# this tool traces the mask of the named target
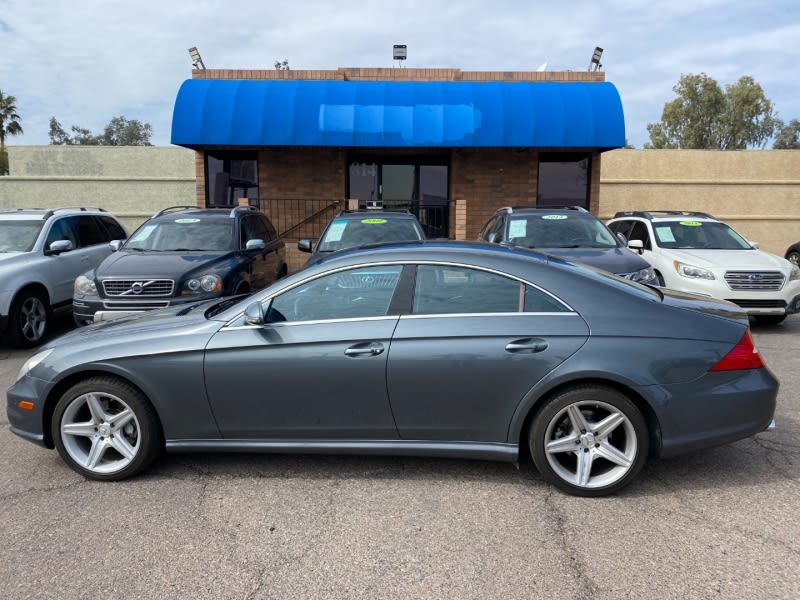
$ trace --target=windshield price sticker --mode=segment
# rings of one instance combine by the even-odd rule
[[[181,218],[174,221],[175,223],[184,224],[196,223],[200,222],[200,218]]]
[[[562,215],[554,214],[552,215],[546,215],[542,216],[542,219],[547,220],[564,220],[568,219],[568,215]]]
[[[523,219],[518,219],[514,220],[511,220],[509,226],[509,238],[520,238],[526,236],[527,220]]]
[[[659,226],[655,228],[656,234],[660,242],[667,243],[672,243],[676,241],[674,236],[669,226]]]
[[[697,221],[682,221],[681,220],[680,225],[684,226],[693,227],[698,227],[702,226],[702,223]]]
[[[325,238],[325,242],[336,242],[341,241],[342,236],[347,225],[347,221],[334,221],[331,225]]]
[[[361,222],[365,224],[383,224],[387,223],[387,219],[377,218],[370,218],[366,219],[362,219]]]

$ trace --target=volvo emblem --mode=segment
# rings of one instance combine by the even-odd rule
[[[133,294],[141,294],[144,289],[144,286],[142,282],[136,282],[132,284],[130,289]]]

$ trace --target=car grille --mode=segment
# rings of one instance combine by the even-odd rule
[[[104,308],[110,310],[144,310],[167,307],[171,304],[169,300],[156,301],[132,301],[129,302],[123,301],[104,301],[103,304]]]
[[[740,291],[746,291],[750,290],[761,291],[779,290],[783,287],[784,281],[784,276],[781,272],[775,271],[727,271],[725,274],[725,279],[730,289]]]
[[[107,296],[129,296],[133,297],[148,296],[171,296],[174,288],[174,280],[120,279],[109,279],[102,281],[103,289]]]
[[[785,309],[787,305],[785,301],[781,300],[762,300],[740,299],[729,299],[728,301],[736,304],[742,308],[752,308],[750,309],[761,308],[767,309],[774,308]]]

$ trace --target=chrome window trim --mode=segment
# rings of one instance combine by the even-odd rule
[[[397,266],[404,267],[410,265],[427,265],[466,268],[490,273],[529,285],[550,297],[568,309],[564,312],[544,313],[545,314],[563,314],[578,313],[575,309],[565,301],[539,286],[518,276],[500,271],[496,269],[457,262],[430,260],[416,260],[404,259],[400,260],[382,261],[343,266],[305,278],[258,301],[264,306],[277,296],[322,277],[349,270],[377,267]],[[228,320],[224,328],[235,327],[230,324],[244,316],[244,309]],[[510,313],[498,313],[515,315],[528,314],[520,312],[512,312]],[[485,315],[493,313],[474,313],[480,315]],[[455,313],[457,317],[466,313]],[[312,321],[304,321],[301,323],[308,323]],[[368,317],[372,318],[385,318],[383,317]],[[327,320],[331,321],[342,321],[340,320]]]
[[[360,317],[354,317],[338,319],[324,319],[300,321],[282,321],[261,325],[231,325],[228,323],[223,326],[220,331],[248,329],[261,329],[266,325],[273,327],[289,327],[305,325],[328,324],[371,321],[394,320],[400,319],[401,315],[386,315],[384,316]]]
[[[577,312],[567,312],[561,311],[559,312],[501,312],[469,313],[438,313],[416,314],[409,314],[401,315],[399,319],[415,319],[438,318],[453,318],[468,317],[472,318],[479,317],[507,317],[511,316],[515,317],[526,316],[579,316]]]

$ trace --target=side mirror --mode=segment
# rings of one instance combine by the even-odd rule
[[[109,247],[111,248],[112,252],[116,252],[120,249],[124,242],[124,240],[111,240],[113,241],[109,242]]]
[[[634,250],[640,254],[642,254],[644,249],[644,243],[640,240],[629,240],[627,243],[627,247],[632,250]]]
[[[624,234],[620,232],[618,232],[615,234],[617,238],[624,247],[628,247],[628,240]]]
[[[302,239],[297,242],[297,246],[298,250],[303,251],[301,252],[311,253],[312,251],[313,244],[311,239]]]
[[[263,308],[261,302],[253,302],[246,307],[245,312],[245,323],[249,325],[254,325],[259,326],[265,324],[265,317]]]
[[[261,239],[249,239],[246,244],[246,250],[249,251],[258,250],[262,250],[266,248],[264,241]]]
[[[53,242],[52,242],[47,250],[47,254],[56,255],[69,251],[73,250],[73,246],[71,240],[58,240]]]

